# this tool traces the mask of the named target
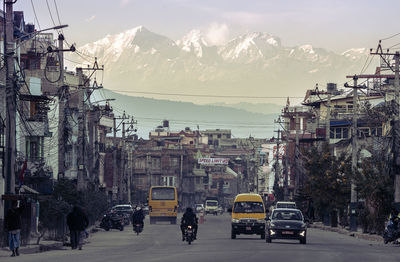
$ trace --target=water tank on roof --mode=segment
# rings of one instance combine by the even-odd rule
[[[169,121],[168,120],[164,120],[163,123],[163,127],[169,127]]]
[[[327,91],[330,93],[335,93],[336,90],[337,92],[337,84],[335,83],[327,83]]]

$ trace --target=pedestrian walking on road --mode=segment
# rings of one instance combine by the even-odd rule
[[[12,251],[12,257],[17,256],[19,256],[20,237],[21,225],[21,216],[24,206],[21,202],[21,204],[19,208],[18,206],[18,202],[16,201],[12,201],[12,206],[8,211],[5,218],[5,228],[8,233],[8,238],[10,250]]]
[[[67,224],[69,228],[70,231],[71,247],[73,249],[79,248],[80,251],[82,248],[84,232],[89,223],[88,218],[81,208],[77,207],[79,206],[74,206],[72,212],[69,213],[67,217]]]

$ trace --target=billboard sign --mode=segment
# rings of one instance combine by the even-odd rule
[[[203,165],[228,165],[229,161],[229,159],[227,158],[199,158],[198,160],[198,164]]]

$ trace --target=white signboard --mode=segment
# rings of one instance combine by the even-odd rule
[[[205,165],[228,165],[229,159],[227,158],[199,158],[198,160],[198,164]]]

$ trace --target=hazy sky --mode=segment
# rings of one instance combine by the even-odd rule
[[[376,47],[378,40],[400,32],[399,21],[400,0],[295,0],[143,0],[18,0],[13,10],[23,10],[25,14],[25,20],[38,25],[33,13],[32,2],[36,11],[39,24],[42,29],[53,26],[47,5],[48,4],[57,25],[58,19],[55,7],[57,3],[61,24],[68,24],[69,28],[65,29],[65,37],[71,42],[75,42],[79,46],[99,39],[108,34],[114,34],[141,25],[156,33],[161,34],[176,40],[195,28],[203,30],[210,40],[216,44],[222,43],[242,33],[258,31],[266,32],[280,37],[284,46],[293,46],[303,44],[311,44],[316,47],[321,47],[340,52],[353,47]],[[390,44],[400,42],[400,38],[390,40]]]

